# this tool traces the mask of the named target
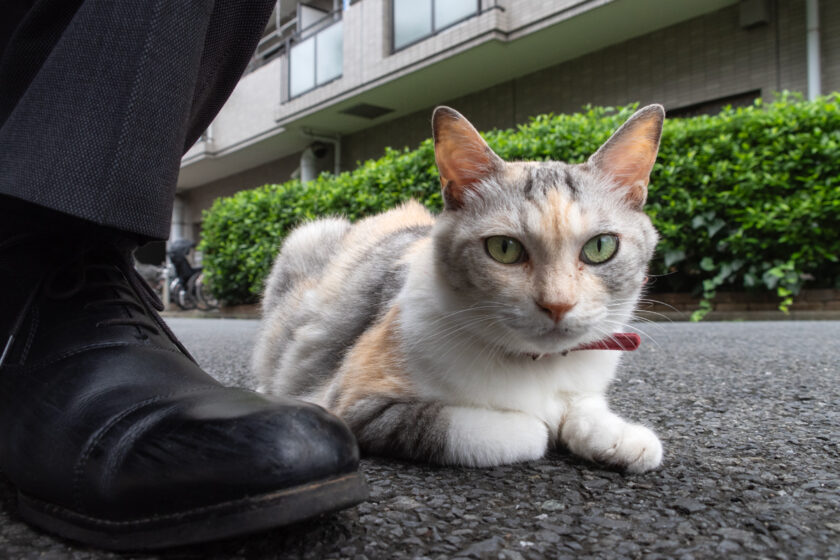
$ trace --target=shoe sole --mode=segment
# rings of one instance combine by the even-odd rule
[[[322,514],[339,510],[363,502],[368,496],[367,484],[358,472],[266,494],[192,510],[131,521],[111,521],[87,516],[37,499],[18,492],[18,506],[21,516],[31,523],[63,537],[110,550],[149,550],[205,542],[257,532],[290,524]]]

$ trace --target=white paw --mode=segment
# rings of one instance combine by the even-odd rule
[[[562,429],[562,438],[572,452],[585,458],[619,467],[633,473],[642,473],[656,468],[661,464],[663,452],[661,443],[653,431],[641,425],[627,423],[613,415],[603,418],[597,418],[580,416],[569,419]]]
[[[548,429],[544,422],[532,416],[517,412],[504,412],[481,408],[461,407],[452,407],[448,409],[450,423],[447,436],[445,462],[465,466],[484,467],[539,459],[545,454],[548,442]]]

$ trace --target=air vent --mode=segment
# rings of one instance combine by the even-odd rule
[[[375,119],[383,115],[393,112],[393,109],[388,108],[365,103],[361,103],[347,108],[339,112],[341,113],[356,116],[369,119]]]
[[[769,0],[742,0],[739,6],[739,23],[741,28],[748,29],[767,24],[770,22],[770,5]]]

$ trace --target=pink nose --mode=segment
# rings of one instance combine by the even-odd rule
[[[561,321],[564,317],[575,305],[575,303],[563,302],[551,303],[537,302],[537,304],[555,323]]]

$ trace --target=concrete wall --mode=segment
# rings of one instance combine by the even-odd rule
[[[739,27],[739,8],[735,5],[525,76],[461,98],[440,101],[464,113],[480,130],[512,127],[539,113],[564,113],[578,111],[584,104],[613,105],[634,102],[664,104],[669,110],[756,90],[768,98],[780,90],[807,91],[805,0],[778,0],[778,15],[770,24],[748,29]],[[356,162],[378,157],[386,147],[413,147],[430,135],[430,117],[433,106],[344,138],[342,165],[346,170],[355,167]],[[840,89],[840,2],[822,0],[823,87],[826,92]]]
[[[220,111],[211,126],[213,133],[213,141],[208,143],[203,140],[196,142],[185,155],[186,159],[202,154],[207,151],[212,152],[219,148],[230,149],[262,135],[275,126],[275,113],[280,103],[281,66],[280,61],[276,60],[244,76],[239,82],[224,106],[224,110]]]
[[[244,172],[209,183],[199,188],[191,189],[179,192],[177,196],[184,202],[187,213],[184,221],[192,226],[191,234],[197,241],[200,230],[201,212],[210,207],[217,198],[232,195],[239,191],[273,183],[280,183],[289,179],[292,173],[299,165],[299,154],[291,156],[256,167]],[[326,159],[328,163],[332,161],[331,153]]]

